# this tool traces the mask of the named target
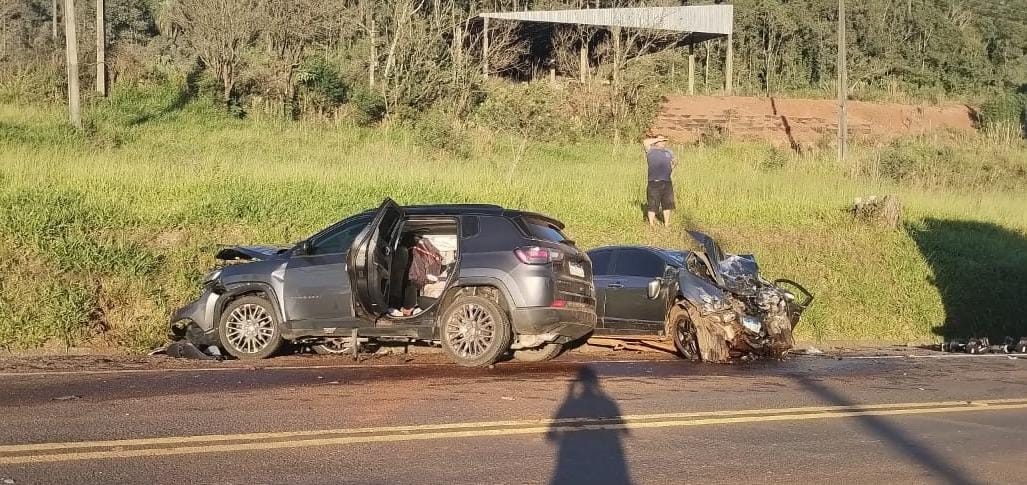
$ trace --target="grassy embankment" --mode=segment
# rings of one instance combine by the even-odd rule
[[[756,253],[768,277],[786,276],[806,284],[819,296],[798,330],[803,338],[920,341],[946,333],[1027,333],[1022,307],[1027,295],[1027,153],[1022,141],[940,135],[879,148],[857,148],[849,163],[839,166],[830,150],[801,156],[778,152],[759,144],[733,143],[712,147],[675,147],[681,162],[675,178],[680,207],[673,228],[652,230],[641,222],[644,170],[638,147],[596,143],[561,146],[531,143],[497,135],[468,135],[467,157],[425,147],[417,133],[401,129],[375,129],[299,123],[280,124],[228,119],[195,104],[174,112],[159,100],[127,110],[114,106],[93,110],[93,134],[79,134],[63,127],[60,109],[0,105],[0,348],[17,349],[46,345],[108,345],[143,350],[162,341],[169,312],[193,295],[219,244],[293,242],[355,211],[374,206],[387,196],[403,203],[488,202],[549,213],[567,222],[569,234],[585,248],[617,242],[686,247],[681,229],[687,225],[713,233],[728,251]],[[845,209],[857,195],[897,193],[905,203],[904,228],[889,231],[853,222]]]

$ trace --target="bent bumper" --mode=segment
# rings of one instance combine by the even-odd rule
[[[587,309],[567,308],[534,307],[511,310],[512,325],[516,333],[524,335],[536,335],[550,333],[554,333],[560,336],[556,342],[564,343],[578,339],[589,334],[595,329],[597,321],[596,313],[592,310]]]
[[[200,297],[175,311],[170,318],[170,333],[172,338],[188,338],[195,343],[204,343],[208,340],[216,340],[216,326],[214,320],[215,307],[220,295],[208,290],[204,290]],[[199,338],[201,341],[193,341]]]

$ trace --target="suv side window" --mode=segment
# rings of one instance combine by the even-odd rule
[[[343,225],[332,232],[313,242],[311,253],[319,255],[343,253],[348,252],[355,239],[371,220],[367,219],[360,219],[349,224]]]
[[[603,250],[590,253],[589,257],[592,262],[593,275],[600,276],[612,274],[611,267],[613,251],[609,250]]]
[[[618,275],[656,278],[664,275],[666,265],[660,257],[650,252],[638,249],[622,249],[617,252],[616,266],[614,273]]]

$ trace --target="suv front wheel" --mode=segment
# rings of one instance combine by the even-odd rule
[[[223,312],[219,324],[218,333],[222,347],[231,355],[239,359],[262,359],[271,356],[281,345],[283,341],[274,310],[269,302],[263,298],[255,296],[245,296],[229,303]]]
[[[494,364],[509,348],[511,340],[511,324],[505,312],[494,302],[486,298],[470,295],[457,297],[444,311],[441,320],[441,337],[443,349],[458,365],[469,367],[482,367]]]

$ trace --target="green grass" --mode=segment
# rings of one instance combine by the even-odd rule
[[[138,350],[161,342],[170,311],[194,296],[219,244],[292,243],[341,218],[391,197],[402,203],[486,202],[547,213],[566,222],[570,236],[584,248],[625,242],[688,248],[681,228],[696,227],[713,234],[729,252],[755,252],[767,277],[789,277],[808,285],[818,297],[798,328],[802,338],[919,341],[962,332],[1027,334],[1021,303],[1027,294],[1027,153],[1022,142],[942,135],[879,148],[857,148],[850,162],[839,166],[831,151],[800,155],[776,153],[762,144],[734,143],[708,148],[676,147],[680,162],[675,181],[679,207],[673,229],[649,229],[642,221],[644,170],[639,147],[600,142],[561,146],[522,142],[517,138],[467,131],[466,150],[455,153],[424,146],[423,137],[402,128],[359,128],[347,125],[260,122],[226,118],[199,101],[178,110],[161,110],[162,102],[127,111],[114,102],[91,109],[90,128],[81,134],[64,127],[60,109],[0,104],[0,348],[27,348],[51,343],[109,345]],[[897,193],[905,205],[903,229],[889,230],[853,222],[845,210],[855,196]],[[943,170],[917,163],[921,155],[947,162]]]

